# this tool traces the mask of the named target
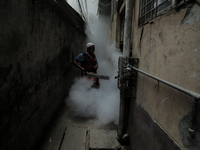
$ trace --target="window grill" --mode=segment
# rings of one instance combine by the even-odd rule
[[[140,0],[140,10],[139,25],[140,25],[144,24],[157,17],[159,12],[172,5],[172,0]]]

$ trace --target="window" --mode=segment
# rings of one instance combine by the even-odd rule
[[[173,5],[172,4],[172,0],[140,0],[140,10],[139,25],[141,25],[148,22],[149,21],[158,16],[159,12],[160,12],[169,6]]]

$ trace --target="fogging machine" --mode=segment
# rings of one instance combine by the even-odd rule
[[[109,76],[101,75],[95,73],[89,72],[85,72],[84,76],[85,75],[89,77],[97,78],[102,79],[109,80]]]

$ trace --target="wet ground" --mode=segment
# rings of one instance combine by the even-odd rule
[[[69,107],[63,106],[63,107],[58,114],[57,118],[56,119],[52,124],[51,128],[47,134],[44,142],[41,146],[40,150],[91,150],[95,149],[96,150],[101,149],[101,150],[105,149],[110,150],[121,149],[121,150],[125,149],[121,147],[117,140],[117,125],[112,124],[112,123],[105,125],[101,124],[97,119],[93,118],[89,118],[74,116],[73,112]]]

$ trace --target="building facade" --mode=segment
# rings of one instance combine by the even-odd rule
[[[134,0],[132,6],[131,10],[132,20],[132,25],[130,28],[131,36],[129,37],[131,41],[130,54],[130,58],[139,58],[138,69],[139,69],[147,73],[183,88],[196,93],[200,93],[200,18],[200,4],[199,0],[195,1],[167,0]],[[199,97],[195,98],[176,89],[142,74],[138,72],[137,75],[137,79],[136,96],[131,99],[128,116],[128,126],[127,126],[124,134],[128,133],[130,140],[130,145],[131,149],[150,150],[171,149],[181,149],[185,150],[190,149],[198,149],[200,137],[199,134],[200,129],[198,123],[200,120],[200,111],[198,101]],[[112,0],[111,7],[110,38],[110,43],[114,43],[123,53],[124,41],[124,28],[127,20],[126,16],[127,0]],[[189,129],[193,126],[194,135],[191,135]]]

